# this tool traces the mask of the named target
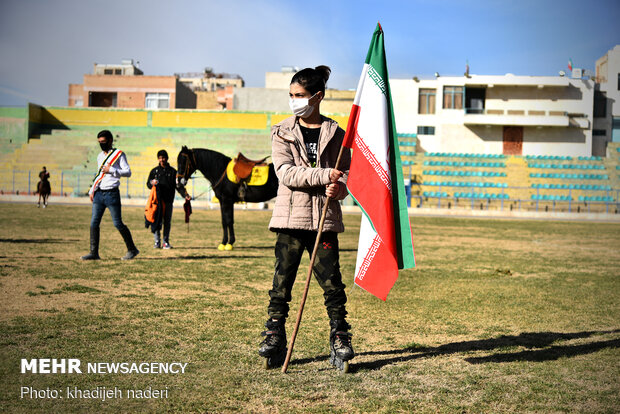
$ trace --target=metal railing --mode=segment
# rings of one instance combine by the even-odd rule
[[[473,184],[467,187],[459,186],[455,193],[453,186],[432,185],[432,190],[423,191],[422,186],[407,179],[405,184],[408,207],[458,208],[488,210],[513,210],[575,212],[601,212],[617,214],[620,209],[620,189],[592,190],[584,190],[518,187],[483,187]],[[68,197],[85,197],[92,183],[93,173],[70,171],[51,172],[50,182],[52,190],[52,195]],[[33,194],[37,191],[38,171],[32,171],[0,169],[0,193],[21,194]],[[147,198],[149,191],[146,186],[147,174],[135,174],[128,178],[121,178],[121,196],[128,198]],[[193,198],[210,201],[214,195],[208,181],[199,174],[190,179],[186,189]],[[528,199],[510,198],[508,193],[523,192],[533,193],[533,198]],[[560,194],[556,197],[546,197],[549,193]],[[345,206],[353,203],[349,198],[344,202]],[[429,190],[429,185],[423,187]]]
[[[51,171],[50,183],[52,195],[68,197],[79,197],[86,196],[93,180],[93,173],[69,171]],[[34,194],[37,190],[38,178],[39,171],[9,170],[0,170],[0,192],[6,194]],[[150,190],[146,186],[148,175],[142,174],[134,174],[128,178],[121,178],[120,185],[121,196],[128,198],[147,198]],[[209,183],[203,176],[196,176],[191,178],[186,188],[189,194],[199,198],[210,199],[214,196]]]
[[[544,189],[545,192],[554,191],[563,191],[562,195],[541,194],[541,188],[519,187],[507,187],[501,188],[501,192],[492,194],[486,197],[480,192],[486,189],[475,185],[465,187],[466,191],[460,191],[450,195],[442,188],[445,186],[438,186],[432,191],[426,191],[418,190],[414,195],[410,184],[407,188],[408,207],[415,207],[452,208],[489,210],[493,209],[502,211],[506,209],[513,210],[578,213],[585,212],[616,214],[620,213],[620,189],[594,190],[578,190],[582,195],[574,197],[573,189]],[[510,198],[506,192],[510,190],[536,191],[530,199]]]

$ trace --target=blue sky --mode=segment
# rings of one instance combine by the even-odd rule
[[[369,1],[322,0],[299,2],[284,0],[195,1],[183,0],[0,0],[0,105],[14,106],[32,102],[44,105],[67,105],[68,83],[81,83],[83,74],[92,73],[94,63],[117,63],[128,58],[139,61],[145,75],[170,75],[180,72],[198,72],[209,66],[217,72],[237,73],[245,79],[246,86],[263,87],[266,71],[279,71],[282,66],[330,65],[333,71],[328,87],[343,89],[355,88],[373,31],[378,20],[384,28],[390,78],[428,77],[437,72],[446,75],[462,75],[468,59],[471,73],[485,75],[554,75],[565,69],[571,57],[575,67],[594,70],[595,61],[620,42],[620,0],[584,0],[457,1],[453,0]]]

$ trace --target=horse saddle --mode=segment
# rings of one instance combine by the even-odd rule
[[[266,157],[260,160],[250,160],[248,159],[240,153],[236,158],[231,160],[227,167],[226,172],[228,180],[236,184],[241,183],[250,186],[260,186],[266,184],[269,172],[269,165],[264,162],[268,157]]]
[[[247,179],[252,173],[253,168],[258,165],[265,165],[265,160],[269,157],[266,157],[260,160],[251,160],[247,158],[240,152],[239,152],[237,157],[232,161],[234,161],[233,170],[234,174],[241,180]]]

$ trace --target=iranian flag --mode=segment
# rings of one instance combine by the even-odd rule
[[[415,267],[415,262],[411,230],[409,221],[400,155],[392,107],[382,28],[379,23],[373,35],[359,82],[343,145],[353,150],[347,186],[351,195],[363,210],[355,275],[355,284],[381,299],[386,301],[387,295],[398,277],[398,270]]]

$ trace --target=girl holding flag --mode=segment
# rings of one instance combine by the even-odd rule
[[[330,321],[330,333],[331,363],[336,364],[333,360],[347,361],[353,358],[354,352],[351,346],[350,326],[345,319],[347,312],[344,306],[347,300],[339,266],[339,253],[337,233],[345,231],[339,201],[348,195],[346,181],[351,158],[348,149],[343,152],[338,170],[334,168],[345,133],[334,120],[320,115],[320,104],[325,96],[326,83],[332,70],[326,66],[304,69],[294,75],[290,83],[289,104],[294,115],[272,127],[272,160],[280,183],[269,228],[277,233],[275,270],[268,308],[269,318],[265,324],[264,339],[260,346],[259,354],[267,359],[269,365],[280,365],[286,352],[285,321],[288,315],[291,292],[302,256],[306,249],[311,254],[316,241],[321,213],[325,203],[329,203],[313,271],[318,282],[324,291],[325,305]]]

